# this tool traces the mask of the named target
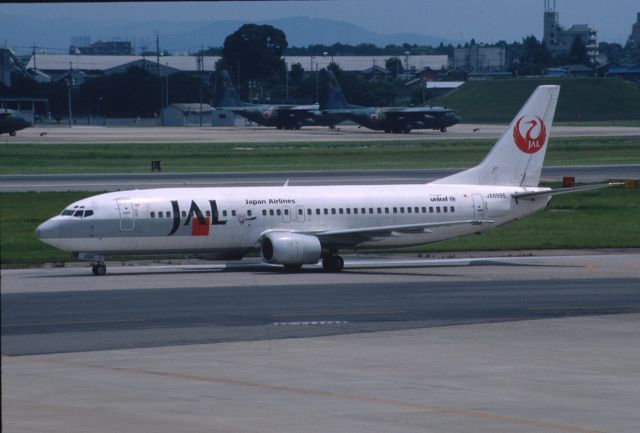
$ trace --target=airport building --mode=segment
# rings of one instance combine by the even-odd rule
[[[639,47],[640,47],[640,12],[638,12],[637,15],[637,19],[636,23],[633,24],[631,33],[629,37],[629,42],[634,45],[632,46]]]
[[[164,126],[208,126],[212,125],[212,118],[213,108],[211,105],[204,103],[175,103],[165,107],[162,111],[162,122]]]
[[[544,18],[543,41],[549,51],[552,55],[560,55],[569,53],[576,37],[581,39],[587,50],[587,54],[591,62],[595,63],[598,56],[597,32],[586,24],[576,24],[568,29],[566,29],[560,25],[559,14],[556,9],[556,0],[545,0],[544,7]]]
[[[504,68],[506,63],[506,51],[504,47],[493,47],[478,45],[473,45],[468,47],[454,48],[453,64],[453,68],[469,72],[485,72],[499,70]]]

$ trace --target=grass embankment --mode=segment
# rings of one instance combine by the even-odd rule
[[[161,160],[163,172],[203,172],[362,169],[443,168],[472,166],[479,162],[486,154],[496,140],[417,140],[393,142],[367,142],[288,143],[243,145],[233,144],[202,144],[186,143],[164,144],[109,144],[81,145],[61,144],[0,146],[0,174],[128,173],[139,173],[150,172],[150,160]],[[634,137],[560,137],[551,139],[545,163],[551,165],[627,164],[640,162],[640,137]]]
[[[465,122],[509,122],[537,86],[545,84],[558,84],[562,86],[555,116],[555,121],[632,120],[640,121],[640,87],[624,80],[609,78],[522,78],[520,79],[501,79],[481,81],[469,81],[456,90],[446,95],[428,100],[432,105],[445,105],[455,109]]]
[[[514,223],[506,227],[487,232],[479,236],[473,236],[412,249],[417,252],[472,250],[584,248],[640,248],[640,226],[636,220],[640,212],[640,190],[624,189],[607,189],[553,198],[547,210]],[[70,255],[40,242],[35,236],[34,231],[37,225],[60,212],[68,203],[95,194],[87,192],[69,193],[0,193],[0,237],[2,266],[19,266],[72,260]]]

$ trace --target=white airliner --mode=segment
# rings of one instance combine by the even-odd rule
[[[427,184],[417,185],[307,186],[212,188],[175,188],[121,191],[98,195],[75,202],[37,228],[36,235],[45,242],[93,263],[93,274],[102,275],[106,273],[105,257],[115,255],[185,254],[207,258],[237,259],[253,251],[259,251],[264,262],[283,265],[290,271],[321,260],[326,271],[340,271],[345,263],[336,252],[347,250],[412,246],[455,238],[505,224],[544,208],[552,195],[610,186],[603,184],[553,190],[538,186],[559,92],[559,86],[545,85],[537,88],[486,157],[477,166]]]

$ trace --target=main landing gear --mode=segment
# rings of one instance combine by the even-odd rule
[[[344,261],[342,257],[338,255],[328,254],[323,256],[322,261],[322,266],[325,271],[330,272],[338,272],[342,270],[344,266]]]
[[[93,265],[92,266],[92,271],[94,275],[98,276],[102,276],[106,274],[106,266],[103,262],[99,262]]]

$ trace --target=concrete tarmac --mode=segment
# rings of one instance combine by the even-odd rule
[[[582,432],[636,433],[640,420],[640,257],[637,251],[602,254],[587,252],[526,257],[467,257],[444,260],[348,257],[345,272],[330,275],[313,268],[294,275],[252,263],[231,270],[219,265],[110,266],[106,277],[94,277],[86,267],[2,271],[2,420],[4,432],[115,431],[140,432],[452,432]],[[26,353],[40,345],[48,355],[16,355]]]
[[[174,143],[178,142],[201,143],[254,143],[334,141],[401,141],[421,139],[436,140],[480,138],[495,139],[502,135],[508,125],[458,124],[448,129],[446,133],[430,130],[415,130],[408,134],[386,134],[382,131],[375,131],[353,125],[342,125],[334,130],[324,127],[304,127],[299,130],[279,130],[275,128],[257,127],[134,127],[76,126],[72,128],[61,126],[39,126],[19,131],[15,138],[4,135],[0,136],[0,144],[51,143],[87,144],[106,143]],[[640,136],[640,127],[604,126],[581,126],[553,125],[553,137],[564,137],[597,136],[601,137],[624,136]]]
[[[429,182],[463,170],[463,168],[449,169],[366,170],[339,171],[335,170],[323,171],[260,172],[196,173],[97,174],[25,175],[0,175],[0,192],[49,191],[110,191],[130,189],[177,187],[279,186],[289,179],[289,185],[346,185],[369,184],[417,184]],[[640,179],[640,165],[636,164],[622,165],[559,166],[543,167],[542,180],[560,182],[564,176],[572,176],[581,183],[605,182],[611,179]]]

